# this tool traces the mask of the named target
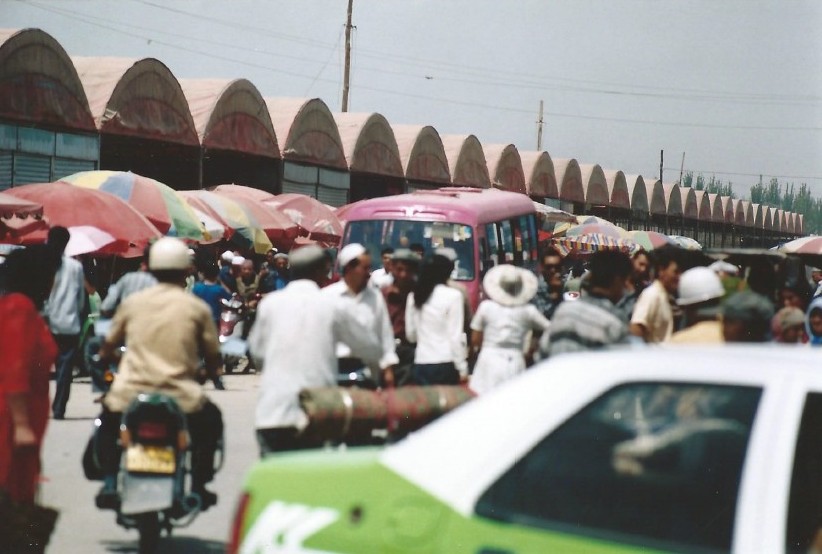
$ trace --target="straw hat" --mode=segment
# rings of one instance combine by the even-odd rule
[[[509,264],[504,264],[490,268],[483,279],[483,286],[486,293],[491,299],[504,306],[517,306],[526,304],[535,296],[538,286],[538,279],[532,272]]]

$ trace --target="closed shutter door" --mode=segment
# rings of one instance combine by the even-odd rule
[[[0,151],[0,190],[4,190],[10,188],[13,182],[12,179],[12,153],[9,151]]]
[[[58,180],[64,177],[83,171],[92,171],[96,169],[96,164],[94,161],[63,158],[54,158],[54,171],[53,180]]]
[[[51,158],[47,156],[42,156],[20,153],[15,153],[13,183],[16,185],[34,183],[43,183],[51,181]]]
[[[288,181],[283,181],[282,186],[282,193],[290,193],[306,195],[316,198],[316,184],[311,184],[299,183]]]
[[[319,186],[318,189],[318,194],[317,198],[319,201],[334,207],[339,207],[348,203],[348,189],[332,188],[331,187]]]

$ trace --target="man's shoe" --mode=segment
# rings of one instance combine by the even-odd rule
[[[98,493],[95,498],[95,503],[98,509],[106,509],[117,510],[120,500],[119,496],[113,483],[105,483]]]
[[[65,419],[65,415],[63,414],[54,414],[53,417],[54,420],[63,420]]]

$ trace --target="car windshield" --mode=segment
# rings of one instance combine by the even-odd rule
[[[475,276],[473,234],[471,226],[457,223],[422,221],[394,220],[349,221],[344,243],[360,243],[369,247],[374,270],[380,266],[380,250],[385,246],[414,249],[418,245],[424,252],[424,257],[432,254],[435,249],[442,247],[452,248],[456,253],[457,258],[452,278],[456,280],[473,280]]]

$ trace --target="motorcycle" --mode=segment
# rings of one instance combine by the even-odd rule
[[[230,299],[222,299],[221,303],[223,307],[220,317],[219,326],[219,338],[225,373],[231,373],[240,366],[242,361],[247,360],[242,372],[247,373],[253,368],[253,363],[248,353],[246,340],[255,316],[255,309],[251,308],[236,292]],[[259,301],[261,295],[255,295],[255,300]]]
[[[139,533],[139,552],[148,554],[156,549],[163,529],[169,536],[173,528],[188,526],[204,507],[200,496],[188,489],[191,458],[189,451],[190,441],[185,414],[171,397],[157,393],[139,394],[123,414],[120,429],[121,461],[117,481],[117,501],[112,505],[101,505],[98,499],[98,507],[114,509],[117,513],[117,523],[127,529],[137,529]],[[217,450],[219,462],[217,468],[222,465],[223,447],[221,439]],[[102,440],[97,431],[102,423],[98,418],[92,441]],[[89,448],[93,452],[98,450],[93,443]]]

